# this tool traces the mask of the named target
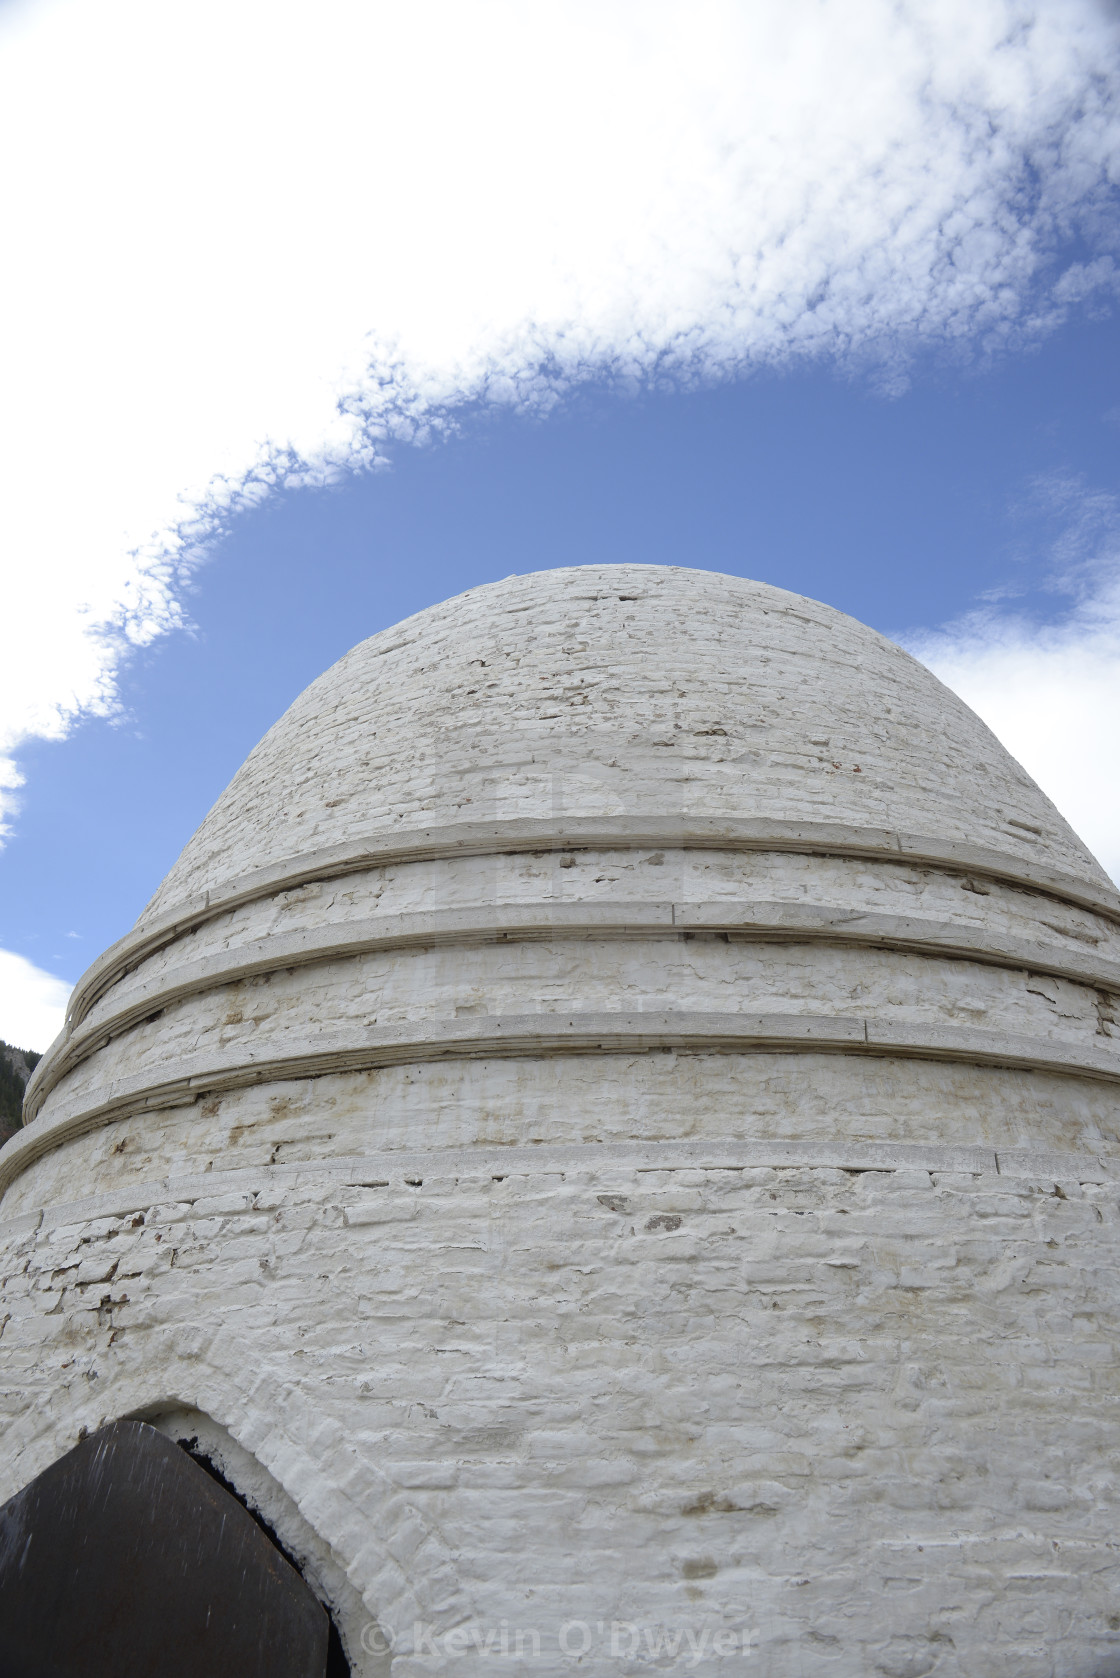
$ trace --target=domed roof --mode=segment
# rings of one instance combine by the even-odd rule
[[[191,1158],[293,1142],[280,1117],[294,1101],[341,1106],[313,1147],[359,1153],[376,1137],[490,1133],[528,1142],[604,1127],[601,1087],[626,1082],[611,1111],[628,1134],[714,1134],[737,1145],[757,1124],[797,1141],[846,1123],[854,1134],[908,1144],[1112,1137],[1120,1062],[1113,1049],[1120,982],[1120,897],[1068,825],[976,716],[907,653],[838,611],[766,585],[687,569],[628,565],[559,569],[476,589],[362,643],[305,691],[253,752],[187,847],[134,930],[96,961],[74,990],[66,1030],[37,1068],[24,1107],[30,1123],[4,1152],[0,1183],[59,1145],[102,1127],[125,1126],[97,1167],[101,1175],[174,1156],[189,1131]],[[384,1093],[367,1109],[370,1075]]]
[[[514,577],[465,592],[360,643],[302,693],[251,754],[184,850],[144,914],[148,920],[233,879],[293,858],[428,826],[535,819],[573,824],[590,818],[824,823],[986,849],[1112,890],[1106,875],[1052,804],[974,713],[911,656],[872,629],[826,605],[763,583],[688,568],[629,564],[572,567]]]

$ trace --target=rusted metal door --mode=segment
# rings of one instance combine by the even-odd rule
[[[118,1422],[87,1438],[0,1508],[0,1678],[324,1678],[327,1666],[329,1618],[304,1581],[241,1505],[179,1447],[146,1423]]]

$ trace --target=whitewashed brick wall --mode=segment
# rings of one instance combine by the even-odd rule
[[[335,1613],[357,1671],[374,1674],[749,1672],[775,1678],[1101,1678],[1120,1667],[1117,1312],[1120,1209],[1120,900],[1066,825],[976,719],[897,648],[828,608],[757,584],[680,570],[598,567],[516,578],[450,602],[354,649],[271,730],[189,845],[132,938],[100,967],[38,1079],[34,1123],[0,1158],[0,1500],[103,1421],[130,1414],[200,1433],[297,1554]],[[603,820],[616,838],[583,844],[577,823]],[[579,1044],[555,1038],[564,1022],[594,1019]],[[800,1041],[800,1023],[846,1039]]]

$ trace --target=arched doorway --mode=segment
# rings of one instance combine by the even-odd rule
[[[212,1678],[347,1678],[349,1668],[326,1611],[263,1523],[249,1511],[214,1466],[144,1422],[121,1420],[88,1437],[0,1508],[0,1678]]]

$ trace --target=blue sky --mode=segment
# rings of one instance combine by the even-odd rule
[[[1089,0],[1038,7],[1001,0],[930,4],[646,5],[325,5],[308,41],[298,8],[239,0],[159,24],[129,1],[10,0],[0,19],[0,122],[23,123],[5,187],[16,264],[3,311],[16,372],[0,402],[8,465],[4,615],[17,644],[0,685],[0,739],[12,762],[0,875],[0,1037],[43,1049],[67,984],[130,924],[242,757],[301,688],[358,639],[472,584],[551,565],[635,559],[735,571],[822,598],[914,647],[983,713],[1115,871],[1120,871],[1120,470],[1115,182],[1120,164],[1116,21]]]

